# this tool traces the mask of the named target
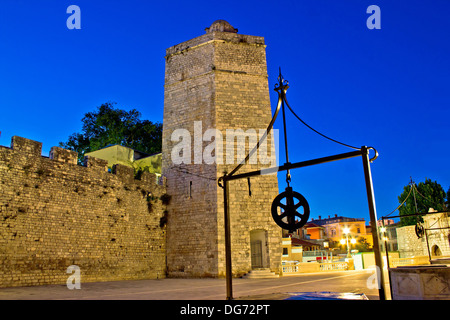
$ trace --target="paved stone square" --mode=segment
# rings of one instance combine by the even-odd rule
[[[225,279],[181,279],[169,278],[167,279],[85,283],[81,282],[81,289],[69,290],[66,285],[56,285],[29,287],[14,287],[0,289],[0,300],[226,300],[226,284]],[[280,293],[307,292],[362,293],[370,300],[378,300],[378,289],[367,288],[367,280],[373,273],[366,271],[342,271],[335,272],[307,274],[268,279],[245,279],[239,278],[233,279],[233,298],[249,300],[256,299],[280,299]],[[386,284],[387,292],[390,286]]]

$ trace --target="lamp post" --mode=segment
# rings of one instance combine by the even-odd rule
[[[347,247],[347,258],[350,258],[351,257],[350,252],[349,240],[348,236],[350,231],[348,227],[347,227],[343,229],[343,232],[346,236],[346,241],[344,239],[341,240],[344,240],[344,241],[341,241],[341,243],[345,241],[345,242],[346,242]]]
[[[353,237],[350,241],[352,245],[355,245],[356,243],[356,239],[354,238]]]

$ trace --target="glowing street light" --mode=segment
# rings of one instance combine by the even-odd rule
[[[346,242],[347,248],[347,258],[349,258],[351,257],[350,252],[349,239],[348,237],[350,230],[348,227],[344,227],[346,228],[343,228],[343,232],[346,236],[346,239],[341,239],[340,242],[341,244],[345,244]],[[354,240],[353,238],[352,241]]]

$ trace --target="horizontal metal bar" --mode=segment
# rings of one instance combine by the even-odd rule
[[[268,168],[254,171],[235,175],[225,175],[220,178],[224,181],[228,181],[246,178],[254,176],[265,175],[297,168],[305,167],[335,161],[346,159],[363,155],[363,151],[355,151],[351,152],[324,157],[305,161],[294,163],[287,163],[281,166]]]
[[[439,228],[425,228],[426,231],[431,230],[437,230],[450,229],[450,227],[441,227]]]
[[[382,215],[381,220],[386,220],[394,218],[398,218],[414,216],[423,215],[431,214],[444,213],[450,213],[450,212],[446,211],[438,211],[440,212],[435,212],[417,213],[409,214],[393,216],[383,216]]]

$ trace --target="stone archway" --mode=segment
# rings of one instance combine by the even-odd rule
[[[438,245],[433,245],[431,249],[432,255],[435,256],[442,256],[442,253]]]

